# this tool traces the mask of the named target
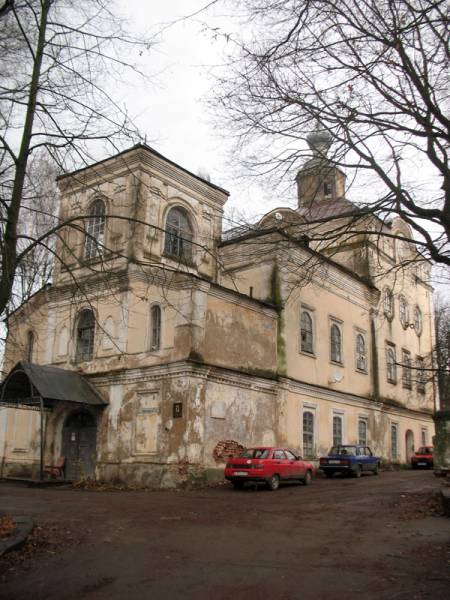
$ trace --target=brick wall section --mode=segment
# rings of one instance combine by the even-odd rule
[[[213,456],[216,462],[225,462],[228,457],[231,456],[235,457],[239,455],[245,448],[244,446],[233,440],[224,440],[218,442],[213,451]]]

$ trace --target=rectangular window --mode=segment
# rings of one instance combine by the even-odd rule
[[[333,446],[337,446],[343,444],[343,421],[342,416],[338,415],[333,415]]]
[[[391,427],[391,456],[392,460],[397,460],[398,458],[398,427],[396,424],[392,424]]]
[[[425,362],[422,357],[417,357],[416,365],[416,369],[417,391],[423,395],[425,392],[426,379]]]
[[[358,444],[361,445],[366,445],[367,443],[367,420],[363,418],[359,418],[358,421]]]
[[[331,361],[341,364],[343,363],[342,342],[342,330],[341,325],[331,320],[330,329],[330,357]]]
[[[408,389],[412,389],[412,383],[411,362],[411,356],[410,352],[406,350],[402,350],[402,384],[403,388]]]
[[[426,428],[422,428],[421,431],[421,444],[422,446],[426,446],[428,442],[428,433]]]
[[[314,422],[315,418],[314,413],[310,410],[305,410],[303,413],[303,455],[307,458],[311,458],[315,456],[314,439],[315,424]]]
[[[387,381],[393,384],[397,384],[397,371],[396,356],[395,345],[388,343],[386,350],[386,369]]]

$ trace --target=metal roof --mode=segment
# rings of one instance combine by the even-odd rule
[[[90,382],[81,374],[77,372],[55,367],[38,365],[20,360],[10,372],[0,386],[1,393],[0,398],[0,403],[9,404],[15,402],[26,403],[27,399],[38,396],[43,398],[46,406],[51,406],[56,402],[61,401],[96,406],[104,406],[108,404]]]

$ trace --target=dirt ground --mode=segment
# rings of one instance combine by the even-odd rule
[[[287,485],[274,492],[263,489],[237,491],[226,485],[206,490],[137,492],[76,490],[68,488],[32,488],[6,483],[0,483],[0,514],[30,515],[37,525],[26,547],[0,559],[0,599],[16,600],[107,599],[113,600],[166,599],[263,600],[428,599],[438,600],[450,598],[450,519],[441,515],[437,494],[444,482],[435,478],[431,472],[402,471],[363,476],[360,480],[346,478],[316,479],[310,487],[295,484]]]

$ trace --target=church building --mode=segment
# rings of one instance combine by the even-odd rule
[[[389,223],[359,211],[346,197],[346,175],[327,158],[330,139],[318,130],[308,137],[313,157],[297,172],[298,207],[273,209],[254,225],[222,232],[222,217],[229,192],[181,167],[146,145],[139,145],[93,165],[60,177],[60,222],[65,224],[57,237],[52,281],[9,317],[0,400],[0,476],[38,477],[43,465],[54,464],[64,457],[66,479],[93,478],[146,486],[170,487],[222,478],[227,456],[242,446],[281,445],[315,461],[337,443],[366,443],[388,463],[404,463],[417,446],[431,443],[437,398],[434,383],[426,375],[434,343],[430,265],[418,259],[409,227],[398,218]]]

